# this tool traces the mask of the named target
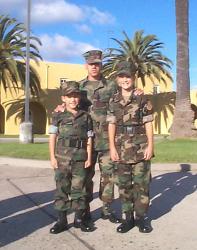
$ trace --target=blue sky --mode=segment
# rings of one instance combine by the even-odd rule
[[[175,0],[89,0],[32,0],[31,13],[31,28],[32,34],[40,38],[43,44],[40,50],[41,54],[45,60],[50,61],[70,63],[84,63],[81,54],[90,49],[97,48],[104,50],[109,47],[118,46],[109,38],[114,37],[120,40],[124,38],[122,31],[126,31],[129,37],[133,37],[136,30],[144,30],[144,35],[155,34],[160,42],[164,42],[164,46],[162,53],[168,57],[173,61],[172,73],[174,78],[176,74],[176,37],[175,14]],[[189,8],[190,22],[190,81],[192,89],[197,89],[197,19],[196,15],[197,5],[197,0],[190,0],[190,10]],[[26,8],[27,0],[0,0],[0,6],[1,14],[8,14],[22,22],[26,21]]]

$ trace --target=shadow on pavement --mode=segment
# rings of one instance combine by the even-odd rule
[[[54,190],[44,192],[40,192],[23,195],[0,201],[0,247],[7,245],[29,235],[37,230],[54,222],[55,217],[55,213],[53,206]],[[148,220],[157,220],[162,216],[170,212],[174,206],[181,202],[186,196],[191,194],[197,190],[197,175],[187,171],[191,169],[189,164],[181,164],[181,172],[171,172],[162,174],[154,177],[151,184],[151,204],[148,215]],[[113,208],[120,217],[121,209],[119,198],[113,201]],[[93,221],[100,219],[101,208],[99,207],[92,212]],[[98,193],[94,192],[94,199],[98,199]],[[40,209],[35,205],[41,205]]]
[[[180,164],[180,172],[175,172],[165,173],[161,175],[155,176],[152,180],[150,192],[151,198],[151,204],[148,215],[149,220],[155,220],[166,214],[170,212],[174,206],[181,202],[185,197],[191,194],[197,190],[197,174],[193,174],[192,172],[187,172],[191,169],[189,164]]]
[[[55,216],[53,216],[54,212],[52,203],[54,195],[54,191],[48,191],[46,192],[42,192],[32,193],[11,198],[0,202],[0,247],[4,246],[18,240],[47,225],[51,224],[54,220]],[[36,205],[42,206],[39,209]],[[51,203],[46,205],[45,203]]]
[[[46,192],[42,192],[30,193],[26,195],[22,195],[14,197],[1,201],[0,202],[0,219],[9,216],[13,214],[30,208],[36,206],[34,205],[39,204],[40,205],[46,203],[51,202],[53,201],[54,193],[54,191],[48,191]],[[27,202],[28,199],[31,202]]]

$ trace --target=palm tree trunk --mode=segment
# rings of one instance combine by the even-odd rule
[[[177,45],[177,77],[176,81],[177,89],[176,94],[175,111],[172,126],[170,130],[171,134],[171,138],[175,139],[176,138],[188,138],[197,136],[197,131],[194,126],[194,113],[191,108],[190,91],[189,63],[189,28],[188,13],[189,5],[188,0],[176,0],[176,23]]]

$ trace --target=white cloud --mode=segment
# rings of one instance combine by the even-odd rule
[[[63,0],[56,0],[58,1],[54,1],[42,2],[43,1],[34,4],[32,7],[32,19],[37,22],[45,23],[49,23],[65,21],[70,22],[77,22],[81,21],[84,17],[84,14],[82,10],[77,5],[69,3]]]
[[[67,37],[59,34],[55,34],[54,36],[49,36],[48,34],[44,34],[40,36],[43,45],[40,49],[40,52],[42,56],[45,60],[54,61],[68,61],[74,57],[77,58],[81,58],[83,53],[94,48],[91,44],[80,42],[74,41]]]
[[[113,24],[115,21],[115,19],[110,13],[106,12],[102,12],[97,9],[98,8],[92,7],[85,7],[86,16],[89,20],[91,23],[103,25],[108,24]]]
[[[92,32],[92,29],[90,28],[91,27],[85,24],[81,24],[83,25],[76,25],[76,29],[82,33],[89,34]]]
[[[58,0],[54,1],[50,0],[45,1],[41,0],[42,1],[36,1],[34,5],[32,7],[32,19],[37,22],[46,23],[59,22],[64,21],[76,23],[86,21],[88,20],[90,23],[102,25],[111,24],[115,22],[115,18],[109,13],[107,12],[103,12],[94,7],[84,6],[79,6],[75,4],[62,0]]]
[[[115,22],[115,18],[109,13],[104,11],[99,10],[95,7],[90,7],[86,5],[81,6],[64,0],[33,0],[31,3],[31,17],[32,21],[41,24],[64,22],[77,23],[79,24],[83,22],[89,22],[89,23],[102,25],[111,24]],[[27,0],[0,0],[0,8],[2,14],[11,14],[18,17],[23,20],[26,14],[27,8]],[[87,26],[86,29],[87,31]]]

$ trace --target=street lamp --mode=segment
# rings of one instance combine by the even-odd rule
[[[30,82],[29,65],[30,59],[29,55],[30,49],[30,23],[31,5],[31,0],[28,0],[27,3],[27,11],[26,30],[27,34],[26,41],[26,68],[25,87],[25,120],[24,122],[20,124],[20,134],[19,138],[20,142],[25,143],[31,143],[33,142],[32,123],[30,122],[29,115],[29,107],[30,91],[30,87],[29,89]]]

